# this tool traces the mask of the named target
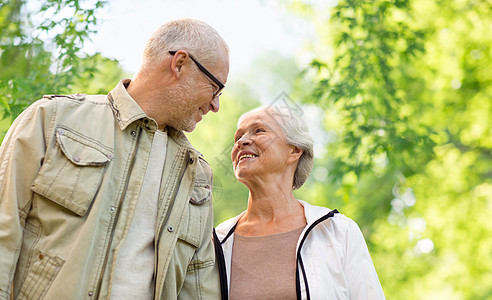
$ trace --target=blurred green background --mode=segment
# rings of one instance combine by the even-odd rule
[[[295,58],[266,52],[251,62],[251,72],[246,72],[230,83],[221,99],[221,113],[206,117],[189,138],[206,157],[214,169],[214,203],[216,225],[246,209],[248,190],[234,179],[230,162],[230,151],[238,115],[259,105],[277,101],[299,109],[315,130],[314,135],[318,145],[313,174],[295,196],[311,203],[337,209],[358,223],[365,236],[387,299],[492,299],[492,0],[403,0],[383,1],[341,0],[331,5],[316,5],[319,1],[278,1],[278,5],[287,11],[314,24],[317,34],[306,47],[310,63],[301,66]],[[13,119],[29,105],[44,94],[85,93],[107,93],[122,78],[129,77],[118,62],[98,53],[86,54],[81,47],[98,29],[97,11],[109,4],[104,1],[42,0],[39,11],[25,10],[26,0],[5,0],[0,3],[0,108],[3,118],[0,122],[0,137],[4,135]],[[243,82],[266,82],[271,86],[273,98],[261,104],[256,92]],[[33,24],[28,14],[43,14],[45,22]],[[277,81],[290,82],[279,91],[273,87]],[[59,11],[71,11],[69,17],[57,18]],[[254,71],[259,65],[262,69],[261,76]]]

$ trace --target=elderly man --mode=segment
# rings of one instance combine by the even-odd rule
[[[182,131],[192,131],[206,113],[219,111],[219,96],[227,79],[229,67],[228,47],[218,33],[206,23],[191,19],[170,21],[159,28],[147,42],[141,68],[132,80],[123,80],[107,95],[90,95],[46,96],[32,105],[15,120],[0,149],[0,299],[91,299],[218,299],[220,294],[219,280],[214,267],[214,250],[211,238],[213,222],[211,196],[212,172],[205,160],[189,143]]]

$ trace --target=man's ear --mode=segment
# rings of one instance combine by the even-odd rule
[[[189,56],[187,52],[182,50],[180,50],[176,52],[171,61],[171,66],[170,64],[171,71],[176,78],[180,78],[179,77],[182,73],[182,68],[188,60]]]

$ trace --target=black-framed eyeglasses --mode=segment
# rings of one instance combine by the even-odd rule
[[[201,71],[206,75],[218,86],[218,90],[214,93],[213,98],[214,99],[218,96],[220,96],[221,92],[225,86],[223,83],[222,83],[213,75],[201,64],[189,53],[188,54],[189,56],[195,63],[200,70]],[[168,51],[168,53],[174,56],[175,55],[177,51]]]

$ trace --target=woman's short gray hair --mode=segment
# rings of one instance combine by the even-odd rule
[[[243,114],[239,119],[238,123],[246,116],[253,113],[264,112],[274,117],[284,134],[286,143],[297,147],[303,150],[303,153],[300,158],[293,179],[293,189],[299,189],[306,181],[312,171],[314,159],[313,140],[309,132],[307,124],[296,111],[284,106],[262,106]]]
[[[184,50],[189,52],[198,59],[202,63],[214,67],[216,60],[216,52],[220,47],[224,48],[227,54],[229,54],[229,49],[225,41],[214,28],[207,23],[196,19],[186,18],[188,19],[180,19],[169,21],[158,28],[149,39],[146,45],[143,56],[143,64],[149,67],[164,59],[169,54],[168,51]]]

